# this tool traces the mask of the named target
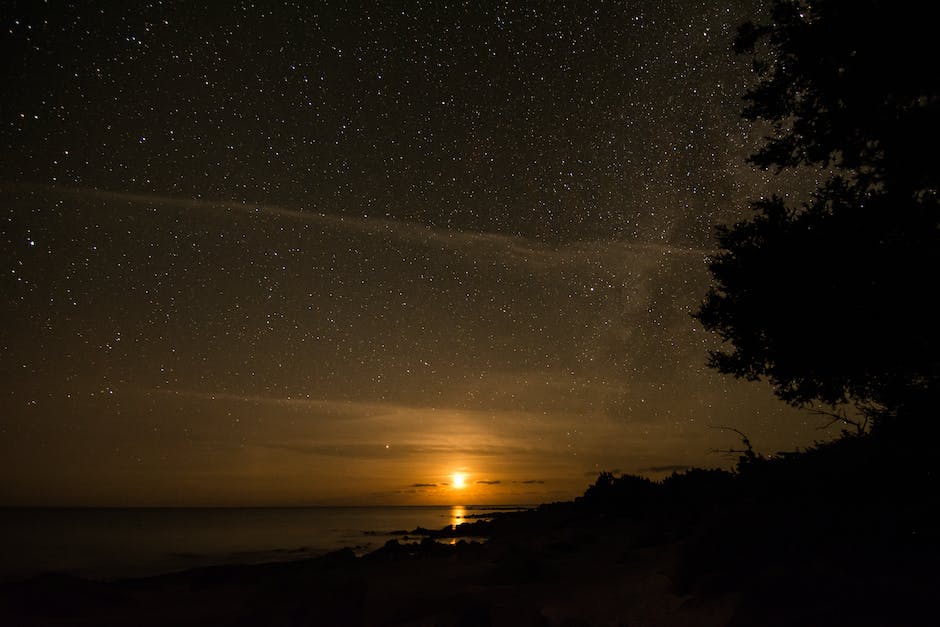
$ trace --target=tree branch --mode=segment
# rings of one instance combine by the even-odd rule
[[[712,449],[711,452],[720,453],[728,455],[733,454],[738,454],[751,461],[755,460],[759,457],[754,451],[749,437],[742,431],[734,427],[709,425],[709,428],[726,431],[732,431],[741,437],[742,444],[747,448],[743,449]]]
[[[831,418],[829,422],[817,428],[817,430],[824,430],[838,422],[854,426],[858,434],[862,434],[866,431],[868,423],[868,416],[862,421],[849,418],[845,415],[844,411],[840,412],[814,408],[809,408],[809,411],[814,414]]]

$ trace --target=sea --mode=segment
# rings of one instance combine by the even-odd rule
[[[394,532],[411,531],[416,528],[437,529],[483,517],[492,512],[525,509],[529,506],[394,506],[258,508],[25,508],[0,509],[0,582],[17,581],[50,572],[97,580],[142,577],[216,565],[261,563],[311,558],[348,546],[361,555],[383,546],[390,538],[402,538]]]

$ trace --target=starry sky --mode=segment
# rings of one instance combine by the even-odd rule
[[[733,461],[711,451],[740,444],[713,425],[735,425],[766,453],[824,438],[819,419],[781,405],[764,384],[736,382],[706,369],[707,350],[718,345],[691,317],[708,286],[714,224],[745,218],[747,200],[773,191],[797,195],[800,180],[756,171],[743,160],[759,143],[762,131],[740,120],[741,95],[752,79],[749,64],[729,51],[736,24],[762,15],[760,0],[637,0],[620,2],[108,3],[25,2],[0,4],[4,55],[0,137],[2,327],[0,331],[0,505],[238,505],[528,503],[573,498],[603,469],[659,476],[688,465],[729,466]],[[465,475],[465,488],[454,486],[454,472]]]

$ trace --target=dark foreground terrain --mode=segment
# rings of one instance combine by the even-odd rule
[[[744,454],[736,472],[692,470],[655,483],[639,477],[604,474],[578,499],[437,531],[425,532],[421,542],[392,538],[382,549],[360,558],[348,549],[310,560],[264,565],[215,567],[150,578],[102,583],[50,575],[0,587],[0,625],[557,625],[561,626],[770,625],[937,625],[938,555],[937,494],[931,454],[865,437],[848,437],[801,453],[767,458]],[[485,543],[469,542],[459,537],[488,537]],[[438,542],[457,539],[453,546]]]

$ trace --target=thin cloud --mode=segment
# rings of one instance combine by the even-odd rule
[[[478,480],[474,483],[482,485],[496,485],[501,483],[501,481],[499,480]]]
[[[382,444],[344,443],[317,443],[267,442],[254,444],[258,447],[295,453],[302,455],[366,459],[394,457],[398,458],[419,455],[447,455],[487,457],[515,457],[547,454],[545,450],[501,445],[453,446],[438,444],[401,444],[386,449]]]
[[[560,246],[551,246],[532,239],[489,232],[459,231],[440,229],[412,222],[392,220],[384,218],[342,215],[266,204],[209,201],[178,197],[120,192],[96,189],[20,184],[21,187],[39,189],[69,196],[152,206],[162,206],[223,214],[265,215],[372,236],[381,235],[404,242],[449,250],[474,257],[499,258],[520,265],[544,269],[557,267],[559,263],[578,264],[593,264],[600,256],[614,263],[634,259],[639,255],[708,257],[717,254],[718,250],[673,245],[646,241],[580,241]]]

